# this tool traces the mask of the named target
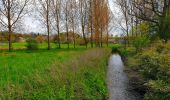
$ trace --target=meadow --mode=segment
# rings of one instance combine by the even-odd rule
[[[49,51],[46,49],[46,45],[41,45],[39,50],[32,51],[26,50],[13,50],[12,52],[2,51],[0,53],[0,71],[1,69],[0,78],[0,99],[10,100],[17,99],[24,99],[28,100],[32,99],[51,100],[57,100],[55,99],[64,100],[68,100],[91,99],[97,99],[99,100],[108,98],[108,94],[106,82],[107,62],[110,53],[110,49],[99,48],[91,49],[86,49],[82,46],[76,49],[67,49],[65,44],[62,49],[57,49],[53,43],[53,49]],[[14,47],[17,47],[17,49],[24,47],[25,44],[16,43]]]

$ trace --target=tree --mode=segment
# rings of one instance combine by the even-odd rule
[[[51,9],[50,10],[51,6],[51,0],[38,0],[38,4],[39,3],[37,6],[39,7],[38,10],[40,14],[41,18],[41,20],[45,25],[47,30],[48,38],[48,49],[49,51],[51,47],[50,46],[50,15],[51,11],[50,13]],[[39,4],[40,6],[41,7],[38,6]]]
[[[65,24],[66,31],[66,35],[68,48],[69,48],[69,24],[68,26],[69,22],[69,13],[70,15],[68,7],[69,5],[69,0],[65,0],[65,3],[63,4],[64,12],[63,10],[64,14]]]
[[[93,12],[94,14],[93,9],[93,0],[90,0],[89,3],[90,7],[89,8],[89,18],[90,22],[89,20],[90,24],[90,29],[91,37],[90,40],[92,49],[93,47]]]
[[[123,15],[123,18],[125,22],[123,24],[125,23],[125,29],[123,26],[122,29],[123,27],[126,32],[126,35],[128,44],[129,46],[129,22],[130,24],[129,20],[130,22],[130,17],[128,13],[129,11],[129,4],[128,6],[129,2],[126,0],[117,0],[117,4],[118,4]]]
[[[93,27],[95,34],[95,38],[96,46],[98,47],[102,47],[103,43],[102,44],[103,38],[103,33],[106,33],[104,32],[108,33],[107,30],[109,26],[110,14],[110,10],[108,6],[108,1],[106,0],[93,0],[93,14],[92,12],[93,16],[92,14],[93,18]]]
[[[56,27],[56,28],[53,29],[57,29],[58,37],[57,41],[58,39],[59,48],[61,48],[60,34],[60,27],[61,13],[61,7],[62,3],[61,0],[55,0],[51,1],[53,2],[53,14],[55,21],[56,25],[55,23]]]
[[[88,24],[87,25],[88,19],[88,1],[86,0],[79,0],[79,13],[80,19],[81,29],[83,36],[83,38],[87,49],[87,37],[86,39],[87,34],[86,32],[85,34],[87,26]]]
[[[170,1],[168,0],[136,0],[138,1],[134,0],[133,1],[132,3],[136,10],[133,11],[133,14],[130,15],[134,16],[143,21],[146,21],[152,23],[152,25],[158,29],[157,32],[159,33],[160,37],[166,41],[168,40],[167,36],[165,35],[168,34],[168,31],[164,30],[165,20],[167,17],[169,12],[170,6]]]
[[[19,0],[0,0],[0,24],[6,29],[8,29],[9,37],[8,35],[9,40],[8,38],[9,44],[9,51],[13,50],[12,49],[12,34],[14,30],[16,27],[16,25],[26,13],[27,13],[25,9],[29,2],[29,0],[21,0],[23,1]]]
[[[69,4],[70,14],[69,20],[73,34],[72,33],[74,47],[75,49],[76,42],[75,29],[76,22],[77,16],[77,10],[76,12],[77,6],[77,2],[74,0],[70,0]]]

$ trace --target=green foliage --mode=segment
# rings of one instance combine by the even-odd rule
[[[149,87],[149,91],[145,94],[145,99],[148,100],[169,100],[170,98],[170,65],[170,54],[167,46],[166,45],[162,46],[158,45],[159,46],[155,49],[148,51],[147,52],[142,54],[140,61],[140,69],[141,73],[146,81],[147,81],[147,84],[145,84]]]
[[[119,53],[123,58],[128,56],[129,55],[129,51],[127,47],[126,49],[124,46],[116,44],[117,45],[113,45],[112,48],[112,53]]]
[[[166,16],[161,18],[160,20],[160,24],[161,24],[159,28],[160,28],[159,31],[160,29],[159,33],[159,36],[163,39],[167,41],[169,38],[170,40],[170,10],[168,10]]]
[[[145,95],[145,100],[169,100],[170,98],[170,84],[169,84],[162,80],[150,80],[148,84],[146,84],[150,87],[151,91],[150,91],[146,94]]]
[[[150,42],[149,38],[146,37],[146,36],[143,36],[135,38],[133,42],[133,46],[136,48],[136,52],[138,52],[142,50],[142,48],[146,47]]]
[[[37,50],[38,48],[38,41],[37,43],[36,39],[30,38],[26,41],[27,43],[27,45],[26,46],[28,50]]]
[[[112,53],[120,53],[120,49],[124,46],[120,45],[116,44],[117,45],[112,46]]]
[[[168,79],[168,76],[170,76],[169,72],[170,68],[170,64],[169,59],[170,61],[170,55],[168,54],[164,54],[148,52],[148,53],[143,54],[143,56],[141,58],[141,65],[143,70],[142,71],[145,78],[149,80],[151,79],[152,80],[156,80],[160,79],[165,81],[170,82],[170,79]]]
[[[135,83],[137,83],[138,85],[137,86],[141,84],[145,88],[141,88],[141,89],[145,89],[146,93],[144,95],[144,100],[169,100],[170,98],[170,59],[170,43],[164,44],[161,42],[156,42],[152,44],[151,43],[152,47],[148,47],[144,48],[146,50],[134,55],[129,55],[128,58],[128,66],[130,66],[128,70],[132,70],[132,75],[129,76],[133,76],[134,74],[135,72],[135,77],[139,79],[139,81]],[[139,84],[138,83],[139,82],[141,83]]]
[[[150,26],[148,22],[144,22],[142,23],[138,26],[139,34],[140,32],[139,36],[141,33],[142,36],[146,35],[145,36],[149,34]]]
[[[156,50],[158,53],[162,53],[165,48],[165,46],[161,45],[159,45],[156,49]]]

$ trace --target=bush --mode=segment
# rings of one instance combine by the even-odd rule
[[[76,40],[76,44],[81,45],[86,45],[86,44],[83,38],[79,38]]]
[[[36,40],[38,43],[42,43],[45,42],[45,38],[42,36],[38,36],[37,35]]]
[[[30,38],[26,41],[27,43],[27,45],[26,46],[28,50],[37,50],[38,48],[38,41],[37,43],[36,39]]]
[[[140,37],[137,37],[135,40],[134,38],[133,45],[136,49],[136,53],[137,52],[141,51],[143,47],[146,47],[149,43],[150,42],[149,38],[148,38],[144,36]]]
[[[152,50],[149,52],[143,53],[140,60],[141,61],[139,67],[140,65],[140,70],[143,77],[146,81],[146,85],[148,88],[149,89],[145,95],[145,100],[169,100],[170,98],[170,65],[170,54],[168,50],[166,53],[161,51],[163,47],[159,47],[158,49]],[[165,49],[168,47],[164,47]]]
[[[123,47],[120,45],[114,45],[112,48],[112,53],[120,53],[120,49]]]
[[[114,45],[112,48],[112,53],[119,53],[123,58],[127,56],[128,56],[129,52],[129,50],[123,46],[121,45]]]

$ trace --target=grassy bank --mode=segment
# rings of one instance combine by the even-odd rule
[[[40,50],[32,52],[28,51],[14,51],[9,53],[7,52],[0,52],[0,67],[1,71],[0,76],[1,80],[0,81],[0,99],[30,99],[53,100],[60,99],[63,100],[70,100],[75,99],[73,100],[86,99],[97,99],[99,100],[107,98],[107,89],[105,77],[106,75],[106,68],[107,68],[106,64],[110,50],[108,49],[91,49],[87,50],[81,49],[77,49],[71,50],[64,49],[60,50],[54,50],[48,51],[44,50]]]
[[[170,100],[170,72],[170,51],[170,43],[164,44],[160,42],[152,44],[151,45],[151,46],[145,48],[141,51],[137,53],[135,53],[135,50],[132,50],[126,58],[126,66],[127,64],[126,70],[128,74],[131,81],[130,81],[134,88],[136,90],[141,93],[144,97],[144,100]]]

